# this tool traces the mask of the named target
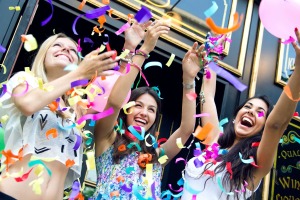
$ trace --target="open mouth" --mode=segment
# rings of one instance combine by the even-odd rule
[[[139,126],[145,126],[147,124],[146,120],[140,119],[141,118],[136,118],[135,121]]]
[[[66,58],[69,62],[72,62],[70,58],[69,57],[69,56],[63,54],[59,54],[59,55],[54,56],[57,57],[62,57]]]
[[[253,124],[252,120],[246,117],[243,117],[241,121],[241,124],[244,126],[248,127],[252,127],[253,125]]]

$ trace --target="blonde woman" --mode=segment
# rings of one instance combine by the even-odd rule
[[[85,79],[90,79],[97,72],[98,77],[106,75],[105,70],[114,68],[117,64],[118,59],[112,60],[113,51],[103,53],[99,54],[99,50],[95,50],[90,53],[80,62],[77,52],[77,44],[70,38],[63,34],[57,34],[48,38],[40,47],[32,66],[32,71],[36,77],[42,78],[44,85],[42,86],[32,74],[27,72],[20,72],[14,75],[6,84],[6,93],[0,97],[0,101],[3,105],[0,108],[0,117],[5,115],[9,117],[6,122],[2,124],[5,131],[5,140],[6,146],[2,156],[1,165],[6,165],[6,169],[2,171],[0,185],[0,199],[56,200],[63,199],[63,192],[66,187],[70,187],[74,181],[81,175],[82,153],[81,131],[71,125],[80,115],[76,108],[68,107],[64,94],[71,89],[71,83],[78,80]],[[60,111],[54,112],[47,107],[54,101],[58,102],[59,108],[64,108]],[[69,72],[63,69],[70,64],[76,64],[79,66],[74,70]]]

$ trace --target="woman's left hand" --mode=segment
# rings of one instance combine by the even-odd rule
[[[195,42],[191,48],[185,55],[182,61],[183,77],[184,82],[191,82],[196,77],[202,66],[200,66],[200,59],[205,56],[206,52],[204,50],[203,52],[204,46],[205,45],[201,45],[199,48],[197,42]]]
[[[148,21],[144,23],[141,24],[136,21],[129,27],[129,28],[125,30],[125,38],[124,49],[127,49],[131,51],[134,51],[136,48],[144,38],[146,33],[145,31],[152,23],[152,21]],[[129,22],[130,24],[130,21]]]

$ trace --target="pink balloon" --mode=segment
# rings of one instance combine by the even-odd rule
[[[260,19],[265,28],[273,35],[279,38],[286,40],[291,36],[295,39],[294,29],[300,26],[300,0],[262,0],[259,7],[259,13]]]
[[[105,80],[103,80],[99,77],[94,81],[94,85],[104,88],[105,92],[104,94],[96,96],[93,103],[92,109],[97,110],[95,111],[101,112],[104,110],[107,103],[107,100],[113,87],[119,76],[120,75],[115,74],[114,75],[108,76],[107,75]],[[130,97],[131,93],[131,91],[129,91],[125,100],[123,104],[124,105],[127,103]]]

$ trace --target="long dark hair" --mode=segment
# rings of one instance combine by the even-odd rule
[[[152,88],[148,87],[140,87],[135,89],[134,89],[131,94],[129,101],[133,101],[137,100],[140,96],[144,94],[148,94],[152,96],[155,100],[157,104],[157,108],[155,120],[152,126],[147,130],[146,129],[146,133],[149,133],[155,137],[155,134],[157,130],[159,123],[159,118],[161,111],[161,101],[157,94]],[[119,130],[117,133],[116,139],[114,143],[114,149],[113,156],[114,162],[118,163],[122,155],[127,155],[138,150],[134,147],[129,149],[128,147],[125,151],[120,151],[119,152],[118,147],[123,144],[126,146],[130,143],[132,142],[129,137],[128,138],[125,134],[121,134]],[[147,147],[144,140],[140,142],[140,146],[142,150],[141,152],[144,153],[148,153],[152,154],[152,160],[157,163],[158,157],[156,154],[155,149],[151,146],[152,147]],[[118,123],[121,119],[123,122],[123,126],[118,128],[125,130],[127,129],[128,125],[126,124],[126,120],[127,116],[122,109],[118,117]],[[148,136],[147,141],[148,143],[152,144],[151,138],[149,137]]]
[[[215,169],[215,174],[225,170],[225,174],[223,178],[222,185],[230,185],[230,191],[237,190],[243,190],[242,186],[245,180],[250,180],[250,184],[251,188],[254,188],[253,180],[253,176],[254,166],[248,164],[244,164],[239,157],[240,152],[244,158],[248,158],[252,155],[256,164],[257,160],[257,146],[252,148],[252,143],[256,142],[260,142],[264,128],[258,133],[250,137],[247,137],[242,139],[232,147],[235,141],[236,135],[234,128],[234,124],[232,122],[241,108],[251,99],[259,99],[263,100],[266,104],[268,108],[266,115],[266,119],[272,111],[273,106],[267,96],[263,95],[259,95],[248,99],[242,104],[236,108],[235,112],[233,117],[227,125],[222,136],[219,137],[218,142],[220,149],[224,149],[233,147],[229,150],[227,154],[221,156],[217,159],[222,161]],[[232,179],[230,179],[231,174],[225,169],[227,161],[231,163],[232,175]],[[235,193],[235,199],[239,199],[238,195],[239,194]],[[245,198],[246,193],[244,193],[244,200]]]

